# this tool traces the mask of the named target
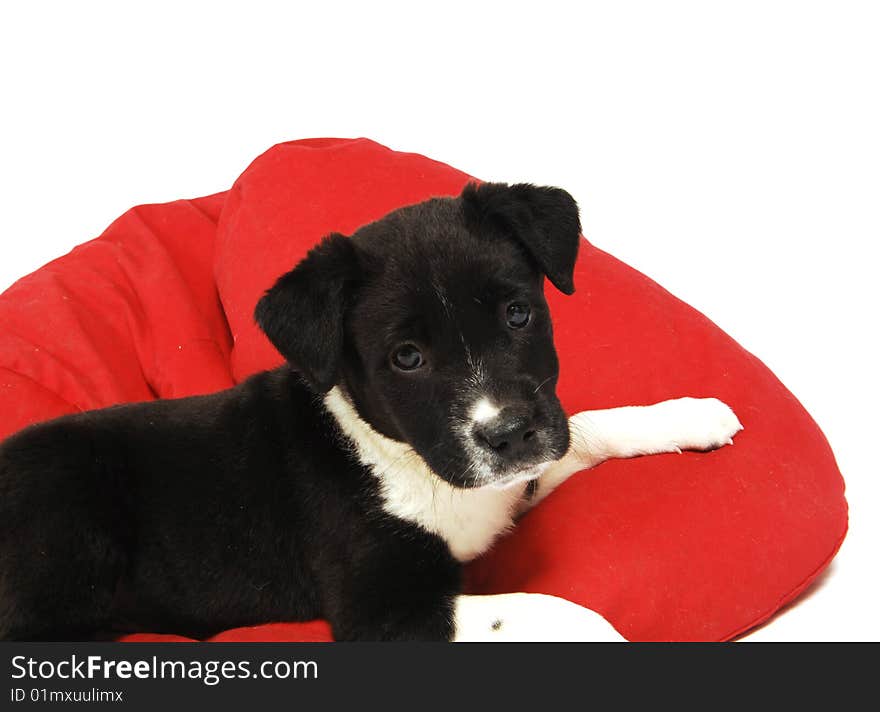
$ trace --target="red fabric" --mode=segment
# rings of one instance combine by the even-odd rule
[[[702,316],[641,274],[585,242],[576,273],[577,294],[567,298],[548,287],[562,369],[559,392],[567,411],[645,403],[683,395],[719,397],[733,407],[745,427],[733,446],[708,454],[663,455],[608,463],[572,478],[523,520],[514,532],[468,569],[469,589],[475,592],[533,591],[557,594],[601,612],[627,638],[635,640],[719,640],[732,638],[765,620],[804,589],[830,561],[846,534],[847,514],[843,482],[825,438],[804,409],[764,365]],[[190,201],[134,208],[111,225],[103,235],[18,282],[0,297],[0,436],[59,413],[129,401],[215,391],[281,360],[253,324],[252,309],[259,295],[328,231],[348,232],[396,207],[432,196],[456,194],[469,176],[419,155],[394,152],[367,140],[315,139],[278,145],[257,159],[227,193]],[[226,631],[212,640],[328,640],[331,632],[324,622],[282,623]],[[166,640],[180,637],[143,634],[125,640]]]
[[[433,195],[458,194],[469,177],[444,164],[413,154],[394,152],[367,140],[310,139],[276,146],[256,159],[229,192],[218,229],[216,256],[217,283],[235,343],[231,367],[237,382],[257,371],[281,363],[281,357],[256,327],[252,313],[258,299],[280,274],[296,264],[321,237],[334,231],[346,234],[400,206],[421,201]]]

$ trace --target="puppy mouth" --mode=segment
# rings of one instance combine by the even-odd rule
[[[557,431],[550,429],[540,429],[534,438],[532,452],[525,452],[514,458],[506,457],[485,447],[474,447],[473,440],[465,440],[464,457],[457,461],[467,463],[462,474],[446,479],[455,486],[467,489],[476,488],[489,488],[497,490],[504,490],[519,486],[539,478],[555,463],[563,457],[568,447],[568,431]]]
[[[487,478],[484,482],[480,482],[477,486],[481,487],[485,486],[497,490],[506,490],[537,479],[552,465],[554,461],[545,461],[540,463],[505,473],[499,475],[493,478]]]

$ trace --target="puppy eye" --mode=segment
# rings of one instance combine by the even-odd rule
[[[413,371],[423,366],[424,360],[422,355],[418,348],[411,344],[405,344],[397,349],[392,356],[392,363],[399,369],[405,371]]]
[[[530,309],[529,305],[522,303],[512,303],[507,308],[506,314],[507,324],[510,328],[517,329],[521,328],[527,325],[530,319]]]

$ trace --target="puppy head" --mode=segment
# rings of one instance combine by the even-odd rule
[[[580,233],[577,205],[566,191],[529,185],[485,184],[467,186],[458,198],[442,198],[399,209],[347,236],[329,235],[266,293],[255,309],[258,325],[314,391],[324,393],[339,385],[361,418],[381,435],[409,445],[439,477],[458,487],[503,486],[537,477],[549,463],[565,454],[569,443],[567,419],[554,392],[559,372],[548,307],[543,295],[544,277],[567,295],[574,291],[573,274]]]

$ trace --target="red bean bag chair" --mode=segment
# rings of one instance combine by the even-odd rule
[[[803,408],[764,365],[703,316],[638,272],[585,242],[577,264],[575,296],[566,297],[547,286],[562,370],[558,391],[567,412],[653,402],[682,395],[719,397],[732,406],[745,427],[733,446],[714,452],[662,455],[607,463],[570,479],[523,519],[515,531],[467,569],[468,589],[480,593],[522,591],[555,594],[596,610],[630,640],[728,640],[761,623],[804,590],[828,564],[846,535],[847,519],[844,484],[824,436]],[[395,208],[433,196],[457,194],[471,177],[420,155],[395,152],[368,140],[313,139],[278,145],[256,159],[226,194],[130,209],[101,235],[17,282],[0,297],[0,433],[3,437],[28,424],[70,412],[125,402],[209,392],[227,387],[282,360],[253,323],[252,312],[259,295],[328,231],[349,232]],[[276,623],[221,633],[214,640],[329,640],[329,626],[318,622]],[[183,640],[146,631],[126,640]]]

